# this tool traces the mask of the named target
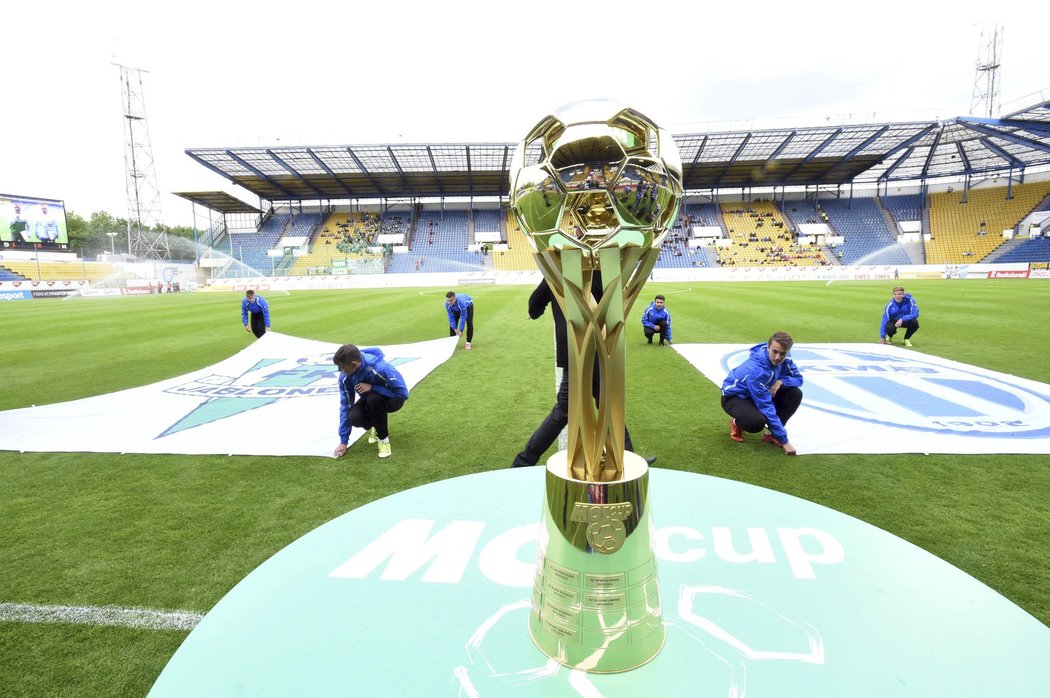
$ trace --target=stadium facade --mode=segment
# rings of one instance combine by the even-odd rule
[[[794,268],[840,277],[833,267],[911,267],[978,264],[1050,262],[1050,100],[997,118],[958,117],[944,121],[846,123],[678,134],[674,137],[682,157],[686,203],[657,265],[657,272],[689,278],[724,276],[785,276]],[[3,250],[0,281],[86,280],[90,285],[118,285],[130,277],[176,275],[198,286],[224,279],[325,277],[327,283],[342,277],[382,274],[499,276],[533,270],[528,246],[505,209],[512,143],[423,143],[235,148],[190,148],[186,155],[255,196],[255,205],[219,191],[177,193],[192,203],[199,239],[172,251],[173,258],[128,273],[88,274],[83,259],[80,271],[52,267],[71,256],[48,249]],[[131,259],[107,260],[127,269]]]

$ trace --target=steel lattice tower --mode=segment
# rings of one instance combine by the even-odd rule
[[[123,96],[126,186],[128,209],[127,227],[129,254],[146,259],[170,259],[170,251],[166,233],[154,233],[149,229],[162,222],[160,193],[154,163],[143,95],[142,74],[147,71],[115,63],[120,70]]]
[[[1001,110],[999,71],[1001,63],[1002,40],[1003,28],[996,24],[992,29],[992,33],[986,43],[984,29],[980,36],[980,44],[970,110],[970,115],[992,118],[998,117]]]

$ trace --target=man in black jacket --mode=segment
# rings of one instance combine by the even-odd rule
[[[511,467],[520,467],[537,465],[541,456],[552,446],[568,422],[568,355],[565,317],[547,282],[543,279],[530,296],[529,303],[529,319],[537,319],[543,315],[547,306],[551,305],[555,328],[555,342],[556,366],[563,370],[555,404],[530,438],[525,447],[514,459]],[[592,379],[592,394],[597,404],[600,392],[600,378],[596,362]],[[592,275],[592,293],[596,299],[600,300],[602,293],[600,273],[596,272]],[[625,424],[625,450],[633,452],[633,444]],[[646,459],[650,465],[655,461],[655,456]]]

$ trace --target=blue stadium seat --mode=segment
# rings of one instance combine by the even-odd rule
[[[917,221],[922,219],[922,209],[923,197],[919,194],[913,194],[911,195],[895,195],[882,198],[882,203],[892,215],[895,221],[899,222],[904,221]]]
[[[461,272],[478,271],[484,269],[484,257],[480,254],[467,251],[468,239],[468,220],[466,211],[424,211],[417,218],[409,253],[393,255],[387,273],[444,272]]]
[[[5,267],[0,266],[0,281],[28,281],[29,279],[11,271]]]
[[[890,229],[885,217],[874,199],[859,197],[854,199],[820,200],[820,206],[827,215],[833,230],[846,238],[840,249],[842,253],[840,259],[843,264],[894,265],[904,265],[912,263],[904,249],[897,241],[897,232]],[[819,217],[819,213],[813,208],[814,213]],[[812,208],[812,202],[805,202]]]
[[[993,261],[998,262],[1050,262],[1050,238],[1038,238],[1025,241],[1017,247],[998,257]]]

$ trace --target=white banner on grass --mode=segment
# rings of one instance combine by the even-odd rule
[[[897,346],[874,344],[796,344],[790,353],[804,376],[802,406],[786,427],[791,443],[803,454],[860,453],[945,453],[968,454],[1009,453],[1050,454],[1050,385],[925,354]],[[747,356],[750,346],[718,344],[677,344],[673,347],[705,376],[720,387],[730,367],[740,364]],[[758,435],[744,437],[758,441]]]
[[[339,398],[336,368],[331,357],[339,345],[270,332],[237,354],[206,369],[146,386],[69,402],[0,412],[0,450],[86,452],[331,456],[338,441]],[[381,346],[387,361],[399,369],[410,389],[452,355],[458,338],[451,337],[411,344]],[[349,440],[352,444],[364,431],[355,428]],[[411,397],[402,411],[411,412]],[[391,419],[396,424],[401,412]]]

